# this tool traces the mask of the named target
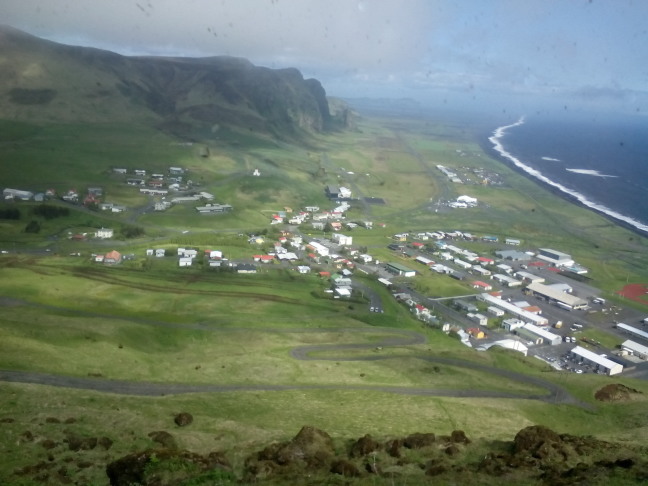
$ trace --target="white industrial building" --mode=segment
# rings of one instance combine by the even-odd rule
[[[507,274],[511,274],[513,272],[513,268],[510,266],[506,264],[498,264],[497,263],[496,268]]]
[[[536,256],[538,258],[553,264],[557,267],[568,266],[573,266],[575,263],[571,256],[571,255],[555,250],[546,248],[540,248]]]
[[[454,258],[453,262],[457,265],[465,269],[472,267],[472,264],[469,263],[458,258]]]
[[[524,324],[523,328],[535,335],[540,337],[549,344],[553,345],[557,345],[562,342],[562,338],[558,335],[551,332],[543,328],[536,326],[532,324]]]
[[[434,264],[435,262],[425,257],[421,256],[417,256],[415,259],[416,262],[429,266]]]
[[[548,325],[548,319],[539,315],[534,314],[518,307],[510,303],[499,298],[497,298],[487,293],[483,293],[478,296],[479,300],[502,309],[506,312],[519,318],[520,319],[538,326],[544,326]]]
[[[626,340],[621,345],[623,350],[632,355],[644,360],[648,360],[648,347],[630,340]]]
[[[5,188],[3,191],[3,198],[6,200],[12,200],[17,199],[26,201],[30,200],[34,197],[34,193],[30,191],[19,190],[17,189]]]
[[[329,254],[329,248],[315,241],[312,241],[308,243],[308,247],[309,247],[319,255],[322,256],[328,256]]]
[[[577,346],[571,350],[572,357],[576,359],[580,359],[581,362],[585,362],[596,365],[597,370],[603,370],[606,374],[611,376],[622,373],[623,369],[623,365],[622,365],[579,346]]]
[[[635,337],[648,341],[648,333],[636,328],[623,323],[617,323],[616,328],[624,331]]]
[[[538,276],[529,272],[522,271],[518,271],[515,275],[516,277],[528,282],[533,283],[543,283],[545,282],[545,278],[540,276]]]
[[[483,276],[490,276],[492,272],[478,265],[474,266],[473,265],[472,271]]]
[[[524,356],[527,356],[528,351],[528,347],[521,342],[515,339],[505,339],[497,341],[490,343],[486,343],[478,346],[476,349],[480,351],[489,349],[494,346],[499,346],[508,349],[514,350],[523,353]]]
[[[520,286],[522,285],[522,282],[504,274],[496,274],[492,276],[492,278],[500,283],[500,284],[505,285],[509,287]]]
[[[536,295],[539,295],[550,300],[564,305],[572,309],[582,309],[586,307],[588,303],[585,299],[580,298],[556,289],[555,287],[546,285],[538,282],[535,282],[528,285],[527,289]]]

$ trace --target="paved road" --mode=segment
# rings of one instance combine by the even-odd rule
[[[485,398],[511,398],[537,400],[553,403],[565,403],[590,408],[587,404],[580,402],[561,387],[545,380],[535,377],[459,359],[437,357],[425,354],[400,356],[383,352],[386,348],[423,344],[427,341],[424,335],[415,331],[390,328],[313,328],[297,329],[273,328],[268,329],[248,328],[211,328],[203,324],[183,325],[146,320],[130,319],[137,323],[170,327],[199,329],[208,332],[232,332],[247,331],[281,333],[315,333],[336,332],[383,335],[382,339],[371,343],[318,345],[296,347],[289,353],[295,360],[370,361],[417,358],[432,363],[469,369],[495,375],[506,379],[537,386],[546,392],[538,394],[518,394],[492,390],[446,389],[423,387],[373,386],[357,385],[302,385],[240,384],[242,385],[163,383],[138,382],[89,377],[78,377],[27,371],[0,370],[0,382],[26,383],[128,395],[149,396],[159,396],[192,393],[216,393],[242,391],[328,390],[358,390],[377,391],[407,395]],[[0,298],[0,305],[31,305],[20,300]],[[358,356],[337,353],[350,350],[359,350]],[[374,351],[369,354],[362,351]],[[319,356],[312,355],[319,352]]]

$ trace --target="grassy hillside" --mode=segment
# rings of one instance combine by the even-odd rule
[[[425,327],[370,277],[357,277],[382,297],[385,314],[372,313],[363,299],[341,302],[323,292],[328,282],[273,264],[252,276],[208,269],[204,264],[181,270],[174,259],[145,259],[146,248],[176,249],[179,245],[221,249],[232,260],[269,250],[280,229],[269,224],[274,212],[312,204],[331,209],[323,190],[327,184],[346,185],[360,198],[381,198],[381,204],[355,201],[347,219],[374,221],[374,230],[353,229],[354,243],[381,260],[416,265],[386,249],[395,232],[453,230],[521,239],[525,248],[549,246],[568,252],[589,268],[593,284],[611,297],[626,282],[648,282],[647,240],[590,211],[568,204],[492,159],[478,147],[476,134],[454,126],[401,119],[362,119],[354,131],[312,137],[307,148],[224,130],[207,142],[189,145],[142,122],[95,124],[2,121],[0,136],[3,185],[33,191],[103,186],[106,200],[128,206],[127,212],[117,214],[49,201],[70,212],[50,220],[35,213],[37,202],[0,204],[0,210],[19,209],[19,219],[0,218],[0,271],[0,370],[30,373],[38,380],[61,379],[90,389],[64,388],[47,384],[0,382],[0,425],[6,438],[0,442],[0,479],[11,484],[59,484],[61,475],[80,484],[106,484],[105,463],[134,451],[160,446],[149,433],[169,431],[180,448],[198,452],[225,451],[237,472],[243,469],[246,457],[273,442],[291,439],[304,424],[327,430],[343,451],[350,440],[369,433],[384,441],[421,431],[447,435],[460,428],[480,446],[472,454],[483,458],[496,441],[510,441],[522,427],[542,423],[562,433],[589,435],[635,447],[645,445],[647,384],[640,380],[552,372],[540,361],[503,351],[475,352],[437,330]],[[169,166],[185,167],[197,190],[212,192],[217,201],[234,205],[231,214],[200,216],[191,204],[174,206],[166,212],[141,211],[153,202],[110,170],[115,166],[165,172]],[[435,275],[417,276],[417,287],[432,295],[447,296],[473,292],[466,284]],[[438,163],[472,175],[477,167],[495,175],[500,184],[484,185],[476,178],[461,186],[448,181],[436,167]],[[637,390],[626,402],[600,402],[593,397],[597,390],[612,382]],[[118,267],[97,266],[88,255],[115,248],[136,258]],[[67,236],[105,226],[119,230],[116,240],[72,241]],[[476,208],[453,210],[441,203],[465,193],[485,203]],[[73,450],[74,438],[109,438],[112,445]],[[146,396],[97,391],[103,387],[129,387],[149,386]],[[193,426],[177,427],[172,418],[182,410],[194,415]],[[258,247],[247,243],[247,232],[268,233],[268,242]],[[477,242],[468,244],[473,250],[491,254],[502,245]],[[144,233],[129,239],[121,228],[140,227]],[[31,220],[40,223],[39,233],[24,232]],[[300,229],[304,234],[323,235],[306,224]],[[421,472],[412,465],[402,484]],[[589,336],[605,343],[607,335],[594,333]]]
[[[0,40],[3,46],[3,75],[0,81],[0,105],[4,117],[15,120],[62,122],[137,122],[157,127],[192,140],[217,137],[220,131],[263,137],[271,136],[291,140],[300,139],[312,132],[320,132],[333,126],[324,90],[316,79],[305,80],[296,69],[276,70],[253,66],[248,60],[222,56],[196,59],[182,58],[128,57],[97,49],[64,45],[40,39],[7,26],[0,26]]]
[[[541,423],[564,432],[640,444],[647,425],[642,416],[648,384],[634,380],[615,380],[643,392],[639,399],[620,404],[604,404],[593,400],[594,391],[611,381],[605,377],[552,374],[538,362],[505,352],[475,353],[438,331],[423,328],[400,307],[389,304],[385,315],[370,314],[365,307],[317,297],[323,284],[319,279],[271,270],[261,275],[241,276],[201,272],[184,274],[176,268],[155,268],[145,271],[126,268],[100,268],[78,264],[73,257],[1,257],[3,302],[0,368],[59,375],[106,383],[122,379],[138,383],[244,387],[242,391],[223,389],[218,392],[139,397],[38,385],[0,383],[3,428],[7,441],[2,441],[3,464],[0,476],[9,482],[20,479],[14,472],[49,456],[75,481],[105,483],[104,466],[109,459],[156,445],[148,433],[163,430],[171,432],[179,447],[196,451],[223,450],[238,470],[251,450],[260,449],[273,440],[286,440],[305,424],[322,428],[340,440],[365,434],[386,438],[420,432],[447,434],[459,428],[477,440],[509,440],[523,426]],[[490,366],[548,380],[568,390],[588,406],[520,399],[439,397],[409,394],[408,390],[442,389],[458,392],[500,392],[523,396],[547,393],[530,382],[505,379],[488,371]],[[67,448],[71,437],[108,437],[112,442],[109,450],[95,449],[73,452]],[[415,331],[426,337],[427,343],[392,347],[382,343],[398,335],[399,329]],[[304,346],[324,346],[311,361],[296,360],[290,352]],[[172,416],[182,410],[193,414],[194,425],[183,429],[173,425]],[[463,359],[484,369],[432,362],[427,358]],[[339,348],[349,344],[362,345],[353,349]]]

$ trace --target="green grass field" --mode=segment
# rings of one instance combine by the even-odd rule
[[[147,433],[171,428],[171,416],[181,410],[194,414],[195,428],[172,431],[181,446],[193,450],[224,449],[238,466],[249,451],[275,440],[285,440],[306,424],[320,427],[338,438],[358,437],[366,433],[385,438],[421,431],[446,433],[459,428],[477,440],[509,440],[522,426],[541,423],[563,432],[595,435],[616,440],[637,441],[637,430],[647,430],[641,414],[646,400],[617,405],[595,404],[595,410],[531,400],[433,397],[388,393],[370,388],[380,387],[502,391],[517,394],[543,392],[530,383],[507,380],[479,370],[428,362],[420,357],[451,357],[548,379],[564,387],[585,402],[594,404],[592,393],[610,380],[603,377],[552,374],[540,363],[506,352],[475,353],[438,331],[423,328],[399,308],[388,310],[388,317],[398,319],[398,328],[415,330],[427,336],[427,344],[374,348],[392,335],[387,327],[376,334],[367,319],[375,316],[331,300],[323,301],[310,293],[322,284],[315,278],[302,279],[299,284],[283,272],[258,276],[219,275],[202,278],[168,278],[180,269],[153,269],[151,275],[125,268],[99,269],[43,259],[28,259],[3,267],[2,295],[24,299],[32,305],[5,305],[0,321],[3,337],[0,356],[0,369],[24,370],[106,380],[207,385],[297,385],[297,390],[202,393],[141,398],[41,386],[3,383],[0,387],[2,418],[15,420],[3,426],[8,438],[17,438],[27,430],[37,438],[17,451],[10,440],[1,444],[4,462],[0,478],[44,455],[38,443],[46,439],[63,441],[63,426],[50,420],[76,419],[64,428],[82,436],[106,436],[115,440],[112,457],[152,445]],[[299,362],[290,356],[290,350],[302,346],[334,346],[363,343],[367,347],[353,350],[325,349],[314,354],[319,360]],[[79,477],[101,478],[104,470],[98,465],[74,472]],[[645,382],[619,380],[648,394]],[[91,461],[101,462],[99,450],[84,455]],[[83,298],[78,298],[79,283],[84,282]],[[372,361],[355,361],[368,355]]]
[[[317,426],[342,440],[370,434],[386,438],[423,430],[446,434],[457,428],[476,440],[508,440],[525,425],[543,424],[562,432],[641,444],[648,429],[645,412],[648,384],[633,379],[613,379],[642,392],[634,401],[604,404],[594,401],[594,391],[611,382],[607,377],[551,373],[543,363],[504,351],[475,352],[437,330],[426,328],[369,276],[363,279],[383,300],[385,314],[369,313],[366,302],[333,300],[324,291],[327,281],[272,264],[252,276],[207,269],[205,264],[179,269],[174,258],[145,258],[145,249],[190,246],[222,250],[229,259],[245,259],[269,249],[279,230],[268,223],[273,212],[313,204],[326,209],[325,184],[348,185],[359,196],[384,198],[385,205],[357,205],[348,218],[385,223],[385,227],[353,230],[354,242],[382,261],[394,261],[418,269],[420,264],[396,257],[386,248],[393,234],[405,231],[459,230],[522,239],[528,247],[550,246],[568,252],[590,269],[593,284],[610,297],[628,281],[648,282],[647,240],[587,210],[567,203],[482,153],[473,135],[460,127],[401,119],[362,119],[359,131],[316,137],[307,149],[256,141],[247,151],[225,139],[211,142],[208,157],[196,146],[180,146],[167,136],[141,126],[39,125],[2,123],[0,150],[7,187],[41,190],[102,185],[111,201],[137,207],[148,201],[109,172],[112,166],[164,171],[170,165],[185,166],[201,188],[236,208],[230,215],[199,216],[192,205],[176,206],[166,212],[118,215],[73,209],[67,217],[45,220],[33,214],[34,203],[3,204],[0,209],[19,207],[20,220],[0,220],[0,246],[10,252],[0,255],[0,369],[30,371],[74,377],[164,384],[296,386],[297,389],[228,391],[140,397],[28,384],[0,383],[0,419],[14,419],[1,424],[7,440],[0,441],[0,479],[12,477],[13,470],[48,458],[41,441],[49,438],[63,444],[66,429],[85,436],[108,436],[116,442],[110,452],[92,451],[90,468],[69,467],[79,482],[107,484],[100,462],[152,445],[148,432],[171,429],[180,446],[197,451],[228,450],[237,466],[250,451],[293,436],[303,424]],[[530,378],[540,378],[560,386],[592,408],[536,400],[429,396],[392,393],[380,389],[488,390],[518,395],[544,393]],[[453,185],[436,169],[435,165],[484,167],[501,175],[502,186]],[[469,285],[430,272],[415,278],[414,287],[434,297],[474,293]],[[68,241],[67,234],[128,225],[144,228],[142,236],[105,241]],[[111,269],[90,262],[89,254],[114,249],[135,255],[135,260]],[[527,375],[529,380],[506,379],[483,369],[434,362],[430,358],[454,358]],[[438,209],[436,202],[462,194],[472,195],[488,205],[468,210]],[[383,345],[407,330],[423,334],[425,344]],[[185,410],[195,415],[195,427],[180,430],[173,425],[172,414]],[[306,361],[295,359],[290,352],[302,346],[323,346]],[[619,344],[605,333],[587,329],[583,334],[608,346]],[[246,234],[268,232],[268,243],[259,247],[248,244]],[[470,248],[492,254],[498,246],[475,242]],[[39,234],[25,233],[25,226],[35,218],[41,225]],[[66,426],[46,418],[76,419]],[[72,457],[61,444],[56,454]],[[306,224],[302,232],[317,234]],[[263,176],[250,176],[257,167]],[[26,430],[36,438],[24,440]],[[48,247],[51,253],[32,253]]]

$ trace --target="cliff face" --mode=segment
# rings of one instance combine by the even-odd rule
[[[223,127],[252,131],[283,137],[294,137],[304,133],[320,132],[329,128],[330,116],[325,91],[316,79],[305,80],[297,69],[272,69],[255,66],[245,59],[226,57],[192,58],[130,57],[92,48],[67,46],[40,39],[8,27],[0,27],[0,117],[8,119],[77,122],[98,122],[143,121],[155,123],[171,131],[213,132]]]

